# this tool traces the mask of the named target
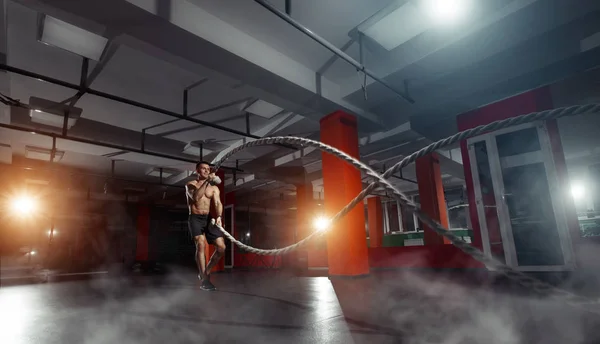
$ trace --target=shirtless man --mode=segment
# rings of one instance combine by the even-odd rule
[[[186,193],[189,210],[188,226],[190,234],[196,245],[196,261],[199,271],[198,278],[202,281],[201,288],[205,290],[214,290],[216,289],[210,281],[210,271],[223,256],[225,251],[225,244],[222,232],[217,228],[211,224],[210,208],[212,203],[216,215],[215,224],[222,227],[222,220],[223,206],[220,200],[220,192],[217,186],[214,185],[215,175],[210,172],[210,165],[206,162],[202,161],[196,165],[197,179],[186,183]],[[205,261],[205,252],[206,242],[217,247],[207,265]]]

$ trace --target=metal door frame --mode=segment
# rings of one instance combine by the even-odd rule
[[[473,146],[475,142],[485,141],[488,153],[488,161],[490,169],[496,205],[496,212],[500,226],[500,231],[503,243],[504,253],[507,265],[521,271],[565,271],[575,269],[575,264],[572,243],[563,201],[564,195],[561,194],[554,158],[552,152],[546,124],[542,122],[534,122],[504,129],[481,135],[467,140],[470,161],[476,200],[476,206],[483,244],[484,253],[491,258],[491,252],[489,236],[480,187],[480,183]],[[514,240],[508,209],[504,195],[504,185],[501,173],[501,164],[497,149],[496,136],[524,129],[536,127],[541,149],[540,151],[544,164],[557,229],[564,261],[564,265],[542,266],[519,266],[517,262]],[[525,160],[525,162],[516,164],[518,166],[530,163],[527,158],[528,152],[511,159],[516,160]]]

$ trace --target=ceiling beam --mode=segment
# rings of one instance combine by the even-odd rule
[[[415,133],[411,131],[411,126],[409,122],[408,122],[391,129],[391,130],[375,132],[375,133],[365,136],[359,139],[359,147],[363,146],[363,147],[388,138],[410,132]],[[281,166],[292,163],[296,160],[306,157],[313,153],[317,152],[317,148],[311,146],[295,152],[287,154],[278,158],[274,162],[274,166]]]
[[[439,52],[450,47],[456,43],[481,33],[485,29],[504,20],[509,16],[519,12],[537,2],[544,2],[537,0],[514,0],[487,15],[478,16],[476,21],[465,27],[453,36],[441,35],[432,30],[412,39],[422,43],[418,45],[419,49],[415,49],[415,44],[406,44],[393,50],[385,60],[380,61],[377,67],[378,73],[388,79],[393,74],[406,68],[413,67],[423,68],[423,63],[420,61],[427,58],[434,59]],[[342,86],[342,96],[346,98],[352,96],[362,97],[362,88],[356,85],[355,78],[348,78],[340,83]],[[368,92],[373,95],[372,89],[376,82],[369,79],[366,86]],[[497,44],[506,42],[506,40],[497,40]],[[490,44],[486,44],[485,47],[487,50]],[[533,30],[541,29],[532,27]],[[477,54],[469,54],[473,56],[477,56]]]
[[[270,120],[262,127],[252,132],[253,138],[245,138],[237,141],[230,145],[230,147],[219,152],[215,158],[213,158],[212,163],[214,163],[218,161],[228,153],[237,147],[248,142],[254,141],[253,137],[265,137],[270,135],[276,127],[277,128],[281,124],[289,120],[294,114],[290,112],[282,113],[274,117]]]
[[[257,139],[261,138],[261,137],[215,124],[188,116],[184,116],[175,112],[149,105],[104,92],[88,88],[87,93],[93,95],[118,102],[155,112],[183,120],[203,125],[245,137]],[[0,70],[4,70],[10,72],[44,81],[70,89],[79,90],[80,86],[61,80],[25,70],[4,64],[0,64]]]
[[[169,18],[158,17],[154,0],[104,0],[100,3],[94,0],[67,1],[41,0],[15,0],[31,8],[44,12],[54,8],[117,30],[152,49],[159,57],[160,51],[174,56],[168,58],[174,62],[209,78],[237,84],[242,80],[245,90],[255,97],[296,113],[305,114],[318,120],[323,114],[341,110],[355,114],[361,118],[361,125],[373,127],[384,127],[384,122],[374,114],[343,99],[340,95],[340,86],[323,77],[318,84],[316,72],[303,65],[243,31],[229,24],[190,1],[171,1]],[[119,14],[119,20],[115,20],[115,13]]]

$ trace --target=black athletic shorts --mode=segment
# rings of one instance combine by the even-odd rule
[[[188,220],[188,226],[189,230],[192,240],[197,236],[201,235],[205,235],[206,239],[209,244],[214,244],[215,240],[220,237],[223,237],[223,233],[214,225],[211,224],[211,217],[207,214],[203,215],[195,214],[190,214]]]

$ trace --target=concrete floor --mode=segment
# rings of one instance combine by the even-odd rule
[[[487,285],[471,283],[441,273],[427,274],[414,272],[374,273],[371,277],[357,280],[330,280],[325,277],[298,277],[282,272],[234,272],[214,275],[213,280],[219,290],[215,292],[200,291],[193,272],[173,272],[162,276],[141,276],[122,278],[94,276],[89,279],[2,287],[0,291],[0,343],[269,343],[529,343],[600,343],[600,318],[557,302],[517,295],[513,292],[500,292]]]

